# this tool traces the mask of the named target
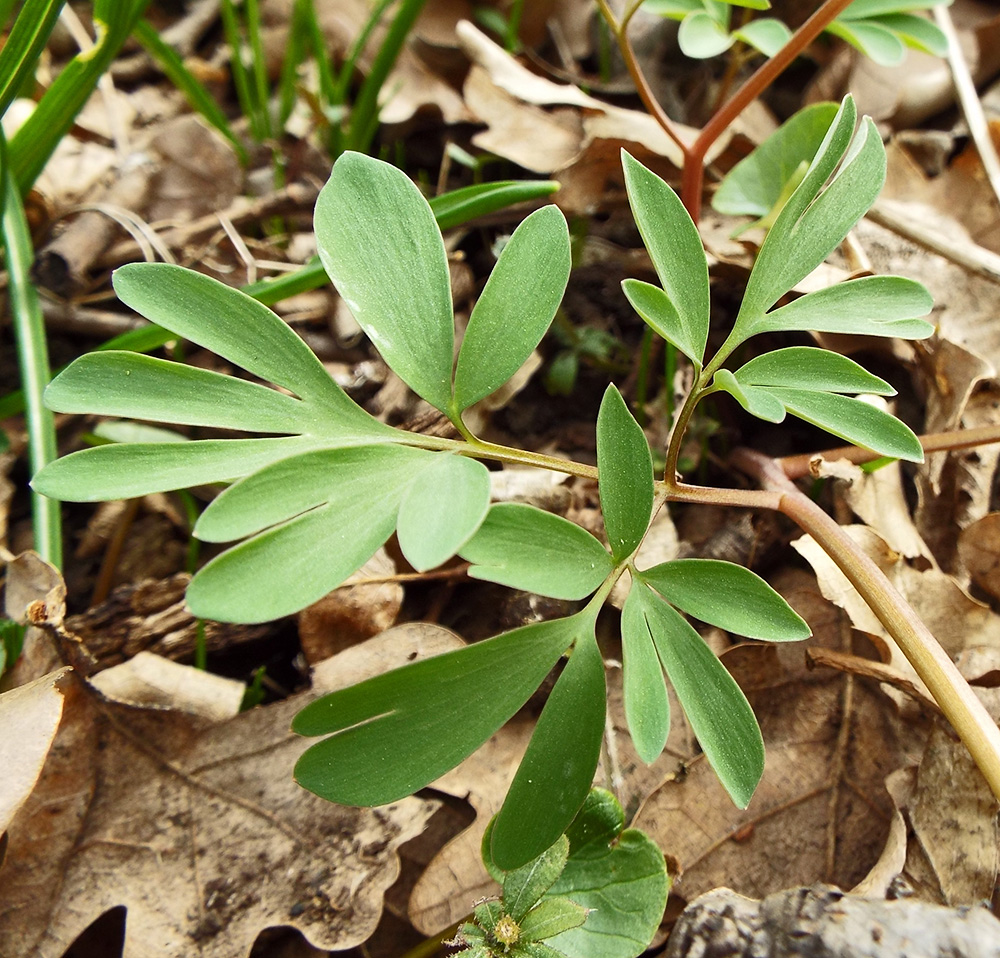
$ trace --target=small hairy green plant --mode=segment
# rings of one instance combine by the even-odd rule
[[[683,53],[692,59],[718,56],[740,41],[768,57],[774,56],[792,37],[792,31],[781,21],[772,17],[754,18],[733,29],[731,20],[734,7],[750,10],[768,10],[771,6],[769,0],[646,0],[643,9],[680,22],[678,42]],[[936,25],[914,13],[952,0],[855,0],[825,30],[847,42],[880,65],[894,65],[903,61],[906,46],[944,57],[947,51],[947,39]]]
[[[319,738],[295,766],[299,783],[334,802],[363,805],[388,803],[425,786],[479,747],[523,705],[557,663],[565,660],[491,833],[491,858],[500,869],[517,869],[557,841],[580,810],[593,781],[605,723],[606,688],[594,623],[614,584],[628,572],[630,585],[622,616],[626,717],[638,754],[649,763],[664,749],[670,722],[666,682],[670,682],[708,760],[737,805],[747,805],[762,774],[765,746],[747,699],[687,617],[756,639],[783,641],[807,638],[809,626],[759,576],[730,562],[688,559],[639,568],[635,558],[654,514],[670,499],[715,501],[714,492],[680,484],[676,466],[684,434],[699,401],[726,392],[752,415],[778,423],[789,413],[882,455],[920,461],[921,444],[904,423],[856,396],[892,394],[891,386],[845,357],[818,348],[794,347],[767,352],[732,370],[725,365],[737,347],[760,333],[805,330],[916,338],[930,335],[930,297],[919,283],[896,277],[868,277],[778,302],[826,257],[875,200],[884,179],[885,151],[870,119],[860,122],[849,97],[829,116],[822,142],[770,226],[729,336],[708,356],[710,301],[707,261],[695,226],[672,188],[625,152],[623,159],[628,199],[661,283],[625,280],[624,293],[648,325],[692,362],[695,384],[676,416],[662,481],[655,481],[648,441],[615,386],[607,387],[597,420],[597,468],[486,442],[471,433],[463,414],[515,374],[545,334],[563,295],[571,267],[568,226],[552,204],[529,215],[510,236],[470,317],[457,358],[447,256],[433,210],[403,172],[357,152],[342,155],[316,205],[315,228],[322,264],[371,341],[406,384],[455,424],[460,441],[413,434],[382,425],[349,399],[298,337],[264,305],[201,274],[166,264],[132,264],[116,271],[113,284],[122,301],[159,325],[212,351],[262,381],[280,388],[129,352],[104,351],[80,357],[54,380],[45,395],[51,409],[246,431],[251,437],[111,445],[76,452],[43,468],[33,483],[46,496],[78,500],[121,498],[212,482],[230,483],[199,517],[193,533],[204,542],[236,543],[202,567],[188,587],[188,604],[199,617],[252,623],[298,611],[344,581],[395,531],[403,555],[418,571],[432,568],[457,554],[471,563],[471,576],[557,598],[587,601],[573,615],[528,626],[367,680],[314,701],[295,718],[295,732]],[[492,504],[484,458],[597,477],[608,545],[568,521],[525,504]]]
[[[513,870],[501,870],[492,859],[492,821],[487,828],[482,845],[483,862],[494,879],[502,885],[502,898],[478,903],[470,920],[461,925],[453,944],[461,946],[463,958],[561,958],[630,958],[644,951],[657,929],[665,906],[669,882],[662,851],[639,829],[624,829],[624,813],[611,792],[593,788],[566,833],[536,858]]]

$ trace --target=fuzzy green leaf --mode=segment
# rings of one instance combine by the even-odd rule
[[[881,378],[873,375],[849,358],[827,350],[811,347],[789,347],[761,355],[750,361],[734,373],[734,377],[743,386],[781,386],[818,391],[850,393],[867,393],[892,397],[896,390]]]
[[[464,648],[406,666],[327,695],[298,712],[292,729],[303,736],[337,733],[309,748],[296,763],[295,778],[300,784],[329,801],[350,805],[373,806],[395,801],[416,791],[448,771],[479,747],[524,704],[579,633],[579,619],[568,618],[531,625]]]
[[[518,370],[538,344],[551,323],[565,290],[571,266],[569,235],[565,219],[556,206],[548,205],[534,212],[519,225],[505,246],[470,317],[455,371],[455,414],[498,389]]]
[[[638,280],[629,278],[622,281],[622,289],[633,308],[651,329],[697,363],[704,348],[704,344],[700,342],[691,342],[688,338],[692,331],[682,320],[675,307],[667,295],[660,287]]]
[[[745,567],[721,560],[701,559],[680,559],[661,564],[640,573],[641,579],[661,594],[669,602],[695,618],[731,632],[753,638],[776,641],[792,641],[806,639],[812,634],[808,624],[790,607],[786,601],[761,578]]]
[[[759,18],[751,21],[743,27],[733,32],[733,36],[756,49],[768,57],[773,57],[786,45],[793,35],[788,27],[781,21],[773,18]]]
[[[900,65],[905,57],[905,47],[900,37],[877,20],[866,19],[862,20],[835,20],[827,26],[826,31],[844,40],[880,66],[887,67]]]
[[[617,389],[612,385],[606,389],[597,420],[597,452],[600,499],[612,556],[620,562],[637,548],[649,525],[654,495],[651,454],[643,431],[631,414]]]
[[[570,843],[570,856],[561,875],[547,894],[564,896],[590,910],[585,923],[550,940],[550,944],[563,953],[578,958],[635,958],[646,950],[660,924],[666,903],[669,881],[663,854],[655,843],[641,830],[624,828],[624,814],[620,805],[610,792],[595,787],[590,793],[567,833]]]
[[[917,462],[923,462],[923,452],[919,440],[907,426],[894,417],[861,400],[835,394],[783,388],[768,388],[770,394],[783,403],[788,412],[850,442],[886,456]]]
[[[745,696],[730,674],[698,634],[678,612],[647,587],[637,583],[644,613],[659,656],[692,728],[708,760],[734,802],[743,809],[747,806],[762,775],[764,763],[764,746],[757,721]]]
[[[762,217],[769,213],[782,194],[785,185],[804,162],[811,163],[838,109],[835,103],[816,103],[798,111],[726,175],[712,199],[712,207],[723,214]]]
[[[503,889],[503,906],[515,921],[520,923],[529,912],[548,890],[563,871],[569,854],[569,842],[565,835],[560,835],[556,841],[536,858],[521,866],[504,874],[501,882]]]
[[[915,339],[927,338],[935,331],[932,324],[919,318],[931,310],[934,302],[925,287],[916,281],[896,276],[873,276],[846,281],[804,295],[762,316],[754,325],[753,332],[810,331],[836,333],[847,333]]]
[[[702,0],[645,0],[642,10],[672,19],[681,20],[689,13],[705,9]]]
[[[923,51],[940,58],[945,58],[948,53],[948,39],[936,24],[924,18],[904,13],[883,15],[876,21],[899,37],[905,45]]]
[[[181,267],[163,263],[134,263],[119,268],[113,275],[114,288],[121,301],[158,325],[213,352],[259,377],[287,389],[304,400],[315,402],[318,409],[327,409],[327,418],[378,432],[386,430],[350,400],[332,379],[320,361],[290,327],[268,308],[250,297],[209,277]]]
[[[705,10],[700,10],[685,16],[678,31],[678,43],[682,52],[689,57],[697,59],[705,59],[717,56],[729,49],[733,42],[733,38],[723,24],[718,21]]]
[[[490,495],[489,472],[481,462],[461,456],[437,454],[430,460],[430,464],[413,477],[400,504],[397,531],[400,548],[407,561],[419,572],[436,567],[449,558],[475,533],[489,509]]]
[[[569,930],[583,925],[587,917],[587,909],[564,897],[556,897],[543,900],[527,914],[521,924],[521,941],[535,942],[547,939]]]
[[[45,392],[46,405],[55,411],[132,417],[145,420],[273,433],[301,433],[309,430],[312,409],[310,405],[278,391],[233,377],[132,352],[102,351],[84,354],[50,383]]]
[[[32,487],[46,496],[67,501],[95,501],[132,498],[155,492],[176,490],[207,483],[230,482],[280,460],[316,448],[320,443],[308,436],[255,439],[201,440],[188,442],[119,444],[101,446],[76,452],[50,463],[36,474],[32,481]]]
[[[473,564],[469,571],[470,576],[555,598],[574,600],[583,598],[593,592],[614,568],[611,558],[602,544],[586,530],[565,519],[526,504],[510,502],[493,505],[476,534],[459,551],[460,556]]]
[[[714,376],[713,385],[729,393],[739,402],[742,407],[753,415],[763,420],[778,423],[784,420],[786,413],[784,405],[765,389],[745,385],[739,382],[729,370],[721,369]]]
[[[670,710],[662,667],[656,653],[642,609],[641,599],[632,588],[627,598],[622,612],[621,629],[623,664],[624,707],[628,728],[637,752],[643,762],[650,764],[661,754],[666,743],[670,726]]]
[[[559,838],[581,807],[591,785],[598,761],[605,720],[606,692],[603,661],[593,633],[593,622],[592,618],[579,620],[587,623],[587,633],[579,635],[569,660],[551,693],[497,818],[492,837],[492,857],[500,868],[515,868],[531,860]]]
[[[340,156],[317,202],[314,225],[321,262],[351,311],[388,364],[413,390],[442,412],[447,412],[451,393],[454,329],[447,255],[430,206],[407,176],[393,166],[358,153],[347,152]]]
[[[626,187],[635,220],[667,297],[673,305],[685,334],[681,337],[686,347],[682,350],[700,368],[707,342],[709,326],[709,290],[707,261],[698,231],[676,193],[660,178],[623,150],[622,158]]]
[[[895,13],[911,12],[918,10],[929,10],[936,6],[950,4],[953,0],[855,0],[840,15],[839,19],[848,20],[863,19]]]

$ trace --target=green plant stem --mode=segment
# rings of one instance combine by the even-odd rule
[[[56,457],[56,439],[53,413],[43,405],[42,394],[50,378],[45,328],[37,292],[29,278],[33,249],[19,190],[8,164],[3,142],[0,137],[0,163],[2,167],[3,209],[0,225],[9,275],[10,307],[24,399],[29,443],[29,466],[32,476]],[[62,563],[62,543],[60,503],[32,491],[31,497],[35,548],[41,557],[58,568]]]
[[[833,560],[873,611],[921,678],[971,754],[995,796],[1000,800],[1000,730],[946,652],[872,559],[863,552],[834,520],[792,484],[776,461],[754,451],[743,449],[735,452],[730,461],[741,470],[757,478],[768,491],[778,495],[778,510],[793,520],[818,543]]]

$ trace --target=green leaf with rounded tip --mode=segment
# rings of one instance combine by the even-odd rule
[[[625,713],[630,735],[641,760],[647,764],[652,763],[662,752],[666,744],[670,726],[669,702],[661,664],[657,656],[641,606],[641,600],[632,588],[622,610],[621,631],[623,658],[623,684]]]
[[[783,421],[786,415],[785,406],[765,389],[744,385],[737,380],[729,370],[719,369],[712,380],[714,386],[727,392],[735,398],[746,411],[763,420],[778,423]]]
[[[524,704],[579,633],[580,621],[575,617],[531,625],[464,648],[408,665],[338,691],[307,705],[296,717],[291,728],[300,735],[336,734],[310,747],[295,764],[295,779],[304,787],[330,801],[350,805],[373,806],[395,801],[412,793],[447,772],[480,746]]]
[[[789,413],[850,442],[886,456],[917,462],[923,462],[923,452],[919,440],[907,426],[891,415],[861,400],[836,394],[794,389],[768,387],[768,391],[783,404]]]
[[[591,786],[598,762],[605,721],[606,693],[603,661],[593,633],[593,618],[581,619],[577,641],[566,666],[551,692],[495,823],[492,840],[492,858],[503,869],[515,868],[531,860],[558,839],[578,812]]]
[[[158,263],[133,263],[121,267],[113,273],[113,284],[118,297],[127,305],[158,325],[211,351],[259,377],[287,389],[301,398],[316,403],[332,421],[380,432],[386,429],[354,403],[332,379],[317,357],[283,320],[265,306],[243,293],[202,274],[172,264]]]
[[[748,362],[734,373],[735,379],[743,386],[784,386],[809,390],[848,393],[867,393],[886,396],[895,395],[895,389],[883,379],[873,375],[849,358],[828,350],[812,347],[789,347],[763,354]]]
[[[576,600],[591,594],[613,570],[613,563],[605,547],[590,533],[568,520],[523,503],[508,502],[493,505],[476,534],[458,550],[460,556],[471,563],[470,576],[553,598]]]
[[[784,23],[774,18],[759,18],[751,21],[743,27],[733,32],[733,36],[756,49],[768,57],[772,57],[780,51],[792,37],[792,33]]]
[[[399,445],[382,445],[342,449],[322,449],[283,459],[255,472],[226,489],[207,506],[195,524],[194,535],[205,542],[225,542],[250,536],[325,503],[333,503],[336,509],[345,511],[345,524],[355,501],[367,500],[373,504],[380,500],[391,501],[396,510],[414,474],[434,461],[434,453]]]
[[[639,573],[640,579],[656,590],[670,603],[693,617],[722,629],[752,638],[774,641],[794,641],[808,638],[812,634],[809,626],[774,589],[756,574],[742,566],[721,560],[703,559],[680,559],[664,563]]]
[[[124,416],[145,420],[273,433],[301,433],[309,429],[310,409],[308,404],[272,389],[211,371],[130,352],[102,351],[85,354],[73,362],[49,384],[45,391],[45,401],[48,408],[61,412]]]
[[[569,854],[569,842],[565,835],[560,835],[553,844],[541,852],[536,858],[517,868],[504,873],[500,879],[502,886],[504,908],[516,922],[520,923],[528,913],[539,901],[563,871]]]
[[[701,341],[693,342],[688,338],[692,332],[689,326],[683,322],[672,302],[662,289],[646,282],[630,278],[622,281],[622,289],[633,308],[652,330],[672,344],[698,366],[705,346]]]
[[[895,276],[874,276],[845,281],[807,294],[760,317],[753,327],[753,333],[792,331],[847,333],[915,339],[926,338],[934,332],[933,324],[918,318],[927,314],[933,306],[933,299],[922,284],[906,278]]]
[[[919,10],[929,10],[936,6],[950,4],[953,0],[855,0],[840,14],[839,19],[849,20],[870,18],[887,14]]]
[[[898,66],[905,57],[905,47],[901,39],[891,30],[881,24],[878,20],[865,19],[849,20],[835,20],[826,27],[827,32],[842,39],[879,65],[885,67]]]
[[[723,179],[712,199],[712,207],[719,212],[739,216],[765,217],[782,196],[783,189],[803,162],[811,163],[838,110],[836,103],[817,103],[806,107],[796,113],[745,158],[735,165]]]
[[[565,897],[552,897],[542,901],[526,915],[521,923],[520,941],[535,942],[550,938],[584,924],[588,913],[587,909]]]
[[[624,827],[624,815],[621,806],[612,794],[604,789],[593,788],[567,832],[570,843],[570,854],[565,869],[547,895],[567,897],[590,910],[585,923],[550,940],[550,944],[566,955],[576,958],[635,958],[646,950],[658,929],[664,912],[670,882],[662,852],[650,837],[638,829]]]
[[[660,178],[623,150],[622,159],[626,187],[634,218],[666,295],[675,308],[680,324],[686,331],[682,339],[690,348],[689,356],[699,367],[703,360],[709,329],[709,290],[707,262],[699,233],[676,193]]]
[[[597,420],[597,452],[600,500],[612,556],[617,562],[631,554],[641,542],[650,522],[654,495],[651,454],[644,433],[630,412],[617,389],[611,384],[605,392]]]
[[[645,585],[637,583],[635,587],[641,596],[643,613],[664,668],[706,757],[734,802],[743,809],[747,806],[762,775],[764,764],[764,746],[758,724],[748,701],[731,675],[690,624],[673,608]]]
[[[678,43],[682,52],[689,57],[697,59],[707,59],[724,53],[735,42],[726,27],[704,10],[700,10],[687,15],[682,21],[678,31]]]
[[[673,19],[680,20],[689,13],[705,9],[702,0],[645,0],[643,7],[644,12],[648,12]]]
[[[876,22],[893,32],[905,45],[928,53],[936,57],[945,58],[948,52],[948,44],[947,37],[935,23],[924,18],[906,13],[881,15]]]
[[[481,462],[458,455],[434,454],[429,464],[412,478],[400,504],[397,527],[397,535],[401,551],[409,563],[419,572],[434,568],[453,556],[460,547],[467,542],[483,521],[490,504],[490,482],[488,470]]]
[[[314,223],[318,249],[324,267],[350,310],[390,367],[419,395],[445,413],[451,396],[454,326],[447,255],[430,206],[410,179],[401,171],[384,162],[350,151],[338,158],[317,202]]]
[[[479,217],[485,216],[515,204],[546,197],[558,191],[560,185],[557,181],[509,180],[475,184],[439,195],[430,199],[429,203],[440,230],[444,231]]]
[[[155,492],[170,491],[208,483],[229,482],[258,470],[276,461],[316,448],[321,443],[314,438],[297,436],[256,439],[199,440],[190,442],[114,444],[79,451],[49,463],[33,477],[32,488],[47,496],[68,501],[97,501],[132,498]]]
[[[568,228],[564,217],[555,205],[548,205],[534,212],[519,225],[505,246],[470,317],[457,362],[454,389],[455,413],[460,412],[502,386],[526,361],[549,327],[565,291],[571,267],[571,257]]]

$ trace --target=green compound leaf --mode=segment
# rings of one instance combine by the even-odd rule
[[[525,864],[557,840],[579,810],[590,788],[597,766],[605,720],[606,691],[603,661],[593,633],[593,618],[581,618],[576,645],[546,704],[497,818],[492,837],[492,857],[499,867],[509,869]]]
[[[924,18],[904,13],[880,16],[877,22],[895,34],[905,45],[923,51],[940,58],[946,57],[948,52],[948,39],[936,24]]]
[[[888,67],[900,65],[905,57],[905,46],[901,38],[893,31],[876,19],[844,21],[835,20],[827,26],[826,31],[844,40],[879,65]]]
[[[739,382],[729,370],[721,369],[714,376],[714,386],[731,394],[751,414],[766,421],[778,423],[784,420],[786,413],[784,405],[769,393],[767,389],[745,385]]]
[[[500,880],[503,888],[503,907],[516,922],[520,923],[528,913],[539,901],[563,871],[569,854],[569,841],[565,835],[560,835],[556,841],[536,858],[516,869],[503,873]],[[492,841],[492,821],[489,828]]]
[[[858,364],[846,357],[828,350],[811,347],[790,347],[763,354],[750,361],[734,373],[735,379],[743,386],[782,386],[818,391],[852,393],[867,393],[892,397],[896,391],[889,383],[871,374]]]
[[[155,492],[175,490],[207,483],[229,482],[254,472],[272,463],[327,444],[311,438],[298,436],[277,438],[208,440],[168,443],[111,444],[79,451],[52,462],[35,475],[31,486],[46,496],[67,501],[96,501],[133,498]]]
[[[866,117],[857,133],[853,135],[856,112],[853,100],[848,95],[842,103],[817,153],[798,186],[781,209],[759,252],[734,329],[728,342],[730,347],[758,331],[755,327],[767,309],[824,260],[872,204],[880,191],[885,178],[885,151],[872,121]]]
[[[642,609],[659,656],[694,732],[709,762],[734,802],[743,809],[747,806],[762,775],[764,764],[764,745],[755,716],[743,693],[730,674],[694,629],[676,610],[643,584],[638,583],[632,588],[641,596]]]
[[[773,18],[759,18],[751,21],[743,27],[732,32],[735,39],[741,40],[759,51],[768,57],[773,57],[791,39],[792,34],[788,27],[781,21]]]
[[[699,233],[676,193],[660,178],[623,150],[622,158],[626,187],[635,220],[664,290],[678,317],[677,324],[683,332],[670,340],[700,368],[707,343],[709,326],[709,288],[707,263]]]
[[[682,19],[688,14],[705,8],[702,0],[647,0],[643,5],[643,11],[678,20]]]
[[[613,569],[613,563],[605,547],[586,530],[563,518],[522,503],[500,503],[493,506],[475,535],[458,550],[460,556],[473,564],[469,571],[470,576],[554,598],[573,600],[581,599],[593,592]]]
[[[649,525],[654,495],[651,454],[643,431],[631,414],[617,389],[611,384],[604,394],[597,422],[597,452],[600,499],[612,555],[616,562],[625,558],[637,548]]]
[[[432,457],[429,465],[413,477],[401,502],[398,518],[397,532],[400,549],[409,563],[420,572],[436,567],[449,558],[474,534],[486,515],[490,500],[490,485],[489,472],[481,462],[460,456],[439,454]]]
[[[717,56],[729,49],[734,41],[725,25],[717,20],[705,10],[699,10],[686,15],[680,25],[678,32],[678,43],[682,52],[687,56],[696,59],[705,59]]]
[[[768,392],[782,403],[788,412],[845,440],[883,455],[915,462],[923,462],[923,451],[919,440],[907,426],[891,415],[861,400],[836,394],[784,388],[769,388]]]
[[[46,391],[46,402],[51,408],[70,413],[86,412],[103,415],[132,417],[145,420],[273,433],[301,433],[309,430],[311,408],[308,404],[272,389],[215,372],[130,352],[102,351],[83,355],[50,384]]]
[[[195,535],[209,542],[254,535],[210,561],[192,580],[187,591],[187,603],[197,616],[233,622],[260,622],[293,613],[319,599],[353,573],[385,542],[395,527],[400,502],[417,467],[434,454],[395,445],[336,450],[321,450],[276,463],[231,486],[209,505],[196,524]]]
[[[790,607],[786,601],[761,578],[745,567],[721,560],[703,559],[681,559],[660,564],[638,574],[642,580],[662,595],[668,602],[699,620],[747,637],[775,641],[795,641],[807,638],[812,634],[808,624]]]
[[[838,110],[837,103],[818,103],[806,107],[795,114],[727,174],[712,199],[712,207],[719,212],[734,216],[745,215],[759,218],[767,215],[782,196],[785,186],[803,163],[811,163]]]
[[[564,954],[580,958],[635,958],[647,948],[659,926],[666,904],[669,880],[662,852],[648,836],[638,829],[624,829],[624,812],[610,791],[594,788],[567,832],[570,843],[570,854],[562,874],[547,894],[566,897],[589,910],[585,924],[550,939],[550,944]]]
[[[690,342],[688,338],[690,332],[667,295],[662,289],[646,282],[630,278],[622,281],[622,289],[633,308],[650,328],[690,358],[702,347],[698,344]]]
[[[534,212],[519,225],[504,248],[471,315],[459,355],[455,375],[454,413],[458,413],[496,390],[518,370],[538,344],[551,323],[566,288],[571,264],[568,228],[564,217],[557,207],[549,205]]]
[[[926,338],[934,332],[933,324],[918,318],[931,311],[934,302],[925,287],[916,281],[896,276],[872,276],[847,281],[806,294],[779,308],[764,315],[755,323],[754,332],[813,331],[817,332],[846,333],[914,339]]]
[[[349,805],[372,806],[395,801],[416,791],[448,771],[479,747],[525,703],[559,658],[580,634],[580,620],[576,617],[531,625],[453,652],[423,660],[327,695],[305,707],[295,718],[292,728],[299,735],[336,734],[310,747],[296,763],[295,778],[302,786],[330,801]]]
[[[663,671],[652,641],[642,608],[642,601],[634,587],[629,593],[622,612],[621,633],[623,652],[623,683],[625,714],[629,731],[637,752],[643,762],[650,764],[661,754],[666,743],[670,726],[670,711]]]
[[[566,898],[557,897],[543,900],[526,915],[521,925],[521,940],[527,942],[535,942],[555,936],[584,924],[588,914],[587,909]]]
[[[315,231],[321,262],[351,311],[390,367],[419,395],[446,414],[451,396],[454,326],[447,258],[441,234],[429,205],[406,175],[389,164],[350,151],[340,156],[316,204]]]

